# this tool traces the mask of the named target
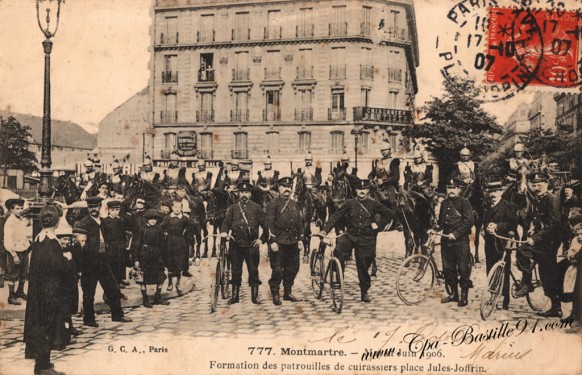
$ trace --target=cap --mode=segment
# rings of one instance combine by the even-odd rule
[[[22,206],[23,206],[25,202],[24,199],[16,198],[11,198],[13,199],[8,199],[5,203],[6,208],[10,210],[12,210],[15,205]]]
[[[96,186],[99,188],[103,187],[101,186],[107,186],[105,187],[109,188],[109,185],[107,181],[102,181]]]
[[[244,182],[240,182],[237,186],[237,189],[240,191],[252,191],[252,186],[249,182],[245,181],[242,181]]]
[[[541,172],[533,172],[535,173],[531,173],[528,177],[529,181],[533,183],[542,182],[546,182],[549,180],[549,176],[545,173]]]
[[[72,230],[73,234],[82,234],[86,235],[89,233],[84,229],[76,227],[75,226]]]
[[[521,143],[516,143],[514,147],[514,152],[524,152],[525,148],[523,144]]]
[[[564,184],[564,189],[568,188],[573,189],[574,189],[574,184],[570,182]]]
[[[501,190],[503,189],[503,185],[502,181],[498,180],[496,180],[494,181],[488,182],[485,187],[485,190],[488,191],[494,191]]]
[[[446,180],[446,186],[449,187],[460,187],[461,185],[459,180],[454,178],[450,178]]]
[[[86,198],[87,206],[97,206],[102,202],[102,198],[101,198],[97,196],[94,196]]]
[[[281,186],[287,187],[291,187],[293,183],[293,179],[290,177],[284,177],[280,179],[279,178],[278,184]]]
[[[187,191],[187,186],[185,184],[181,183],[177,185],[176,184],[175,189],[179,190],[183,190]]]
[[[370,186],[369,180],[365,179],[360,179],[356,181],[355,186],[356,189],[368,189]]]
[[[107,202],[107,206],[109,209],[113,209],[120,208],[121,206],[121,202],[116,200],[112,200],[112,201]]]
[[[43,227],[53,227],[58,224],[60,217],[60,213],[61,213],[55,205],[47,204],[41,209],[40,214],[40,220]]]
[[[161,216],[157,209],[153,209],[153,208],[147,210],[144,215],[144,218],[149,219],[154,219],[152,218],[159,219]]]

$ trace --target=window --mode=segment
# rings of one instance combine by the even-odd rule
[[[7,185],[6,187],[10,189],[16,189],[17,187],[17,176],[7,176],[6,179],[7,177],[6,183],[7,181]]]
[[[328,120],[345,120],[344,94],[344,89],[332,89],[332,95],[331,102],[332,100],[332,105],[329,111]]]
[[[399,27],[399,22],[400,12],[396,10],[390,10],[389,27],[391,27],[395,29]]]
[[[197,122],[210,122],[214,121],[214,117],[213,104],[214,98],[213,93],[203,92],[200,95],[200,108],[197,112]]]
[[[200,25],[200,29],[197,38],[198,42],[215,42],[215,18],[213,14],[205,14],[201,16]]]
[[[302,131],[298,132],[298,138],[299,142],[298,147],[298,152],[300,153],[304,153],[308,152],[311,148],[311,132],[309,131]]]
[[[393,109],[399,108],[398,107],[398,90],[389,90],[388,103],[388,108]]]
[[[266,97],[266,106],[264,114],[264,121],[280,121],[280,92],[277,88],[277,90],[267,90],[265,95]]]
[[[249,64],[248,51],[241,51],[235,53],[235,67],[233,71],[233,81],[249,81]]]
[[[214,74],[213,53],[204,53],[200,55],[200,66],[198,72],[198,82],[214,81],[215,79]]]
[[[297,79],[313,79],[312,51],[312,49],[300,49],[299,51],[297,71]]]
[[[273,10],[268,12],[268,25],[265,29],[264,35],[264,39],[280,39],[282,34],[281,17],[281,10]]]
[[[366,36],[370,36],[371,32],[371,7],[365,6],[363,7],[362,18],[361,27],[360,31],[361,35]]]
[[[342,131],[332,131],[331,134],[331,152],[334,153],[338,154],[343,153],[344,149],[344,132]]]
[[[346,79],[345,48],[343,47],[338,47],[336,48],[332,48],[331,53],[330,78],[331,79]]]
[[[313,120],[313,111],[312,107],[313,95],[313,90],[310,88],[298,88],[297,93],[299,106],[296,110],[295,115],[295,121],[308,121]]]
[[[165,18],[165,23],[163,31],[161,34],[161,44],[175,44],[179,42],[178,35],[178,18],[174,16]]]
[[[329,36],[343,36],[347,35],[346,7],[345,5],[343,6],[332,6],[332,20],[329,26]]]
[[[238,12],[235,16],[235,27],[232,31],[232,40],[239,41],[250,40],[250,33],[249,12]]]
[[[234,145],[231,156],[236,159],[237,158],[248,158],[247,141],[249,135],[245,132],[235,132],[234,135]]]
[[[374,68],[372,65],[372,55],[371,48],[364,47],[361,49],[362,57],[361,61],[364,63],[360,67],[360,79],[364,79],[373,80],[374,76]]]
[[[171,93],[164,95],[164,109],[161,113],[161,117],[160,119],[162,123],[170,123],[177,122],[178,113],[177,110],[177,101],[176,94]]]
[[[369,141],[369,134],[366,130],[359,135],[358,148],[361,152],[365,153],[368,151]]]
[[[273,154],[279,152],[279,132],[275,131],[268,131],[266,134],[266,148],[268,152]]]
[[[362,88],[361,91],[361,105],[364,107],[369,107],[369,102],[370,88]]]
[[[177,83],[178,81],[177,59],[177,55],[164,55],[164,69],[162,72],[162,83]]]
[[[313,37],[314,35],[313,12],[313,8],[300,8],[300,12],[299,25],[297,26],[296,35],[298,37]]]
[[[176,150],[177,142],[177,137],[175,133],[170,132],[164,134],[164,148],[162,151],[161,158],[167,159],[169,158],[171,153]]]
[[[248,98],[248,91],[239,91],[234,93],[233,98],[234,103],[233,104],[233,110],[231,113],[231,121],[249,121]]]
[[[206,132],[204,133],[200,133],[199,157],[205,159],[212,159],[213,157],[213,134],[210,132]]]
[[[277,51],[267,51],[265,69],[265,75],[264,80],[281,80],[281,70],[280,51],[276,50]]]

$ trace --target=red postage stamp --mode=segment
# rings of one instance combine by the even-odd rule
[[[487,71],[486,78],[487,83],[508,84],[519,86],[536,85],[550,86],[558,88],[564,88],[578,85],[581,81],[580,73],[582,64],[579,47],[582,31],[581,13],[576,11],[538,10],[503,8],[490,8],[490,24],[488,36],[487,54],[483,56],[482,63]]]

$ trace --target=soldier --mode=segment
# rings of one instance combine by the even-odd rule
[[[263,170],[258,172],[258,177],[256,181],[256,186],[264,192],[271,192],[275,189],[279,174],[279,172],[272,169],[272,162],[270,156],[267,156],[267,160],[264,162],[264,166]]]
[[[509,159],[508,164],[508,181],[516,181],[518,174],[518,170],[521,168],[527,168],[529,174],[532,170],[532,164],[530,159],[524,157],[525,151],[525,146],[521,143],[516,143],[514,146],[514,151],[515,157]]]
[[[284,300],[294,302],[301,300],[292,295],[292,287],[300,265],[300,253],[303,249],[304,231],[303,218],[297,202],[291,199],[292,180],[289,176],[279,180],[279,195],[268,204],[266,210],[266,222],[270,235],[271,246],[269,256],[272,273],[269,283],[274,305],[281,305],[279,290],[282,280],[284,288]]]
[[[300,174],[307,189],[318,192],[322,182],[322,169],[319,167],[313,167],[313,155],[309,151],[305,159],[305,165],[303,168],[299,168],[297,172]]]
[[[486,271],[488,275],[491,269],[504,255],[502,251],[504,247],[500,240],[492,236],[495,232],[503,236],[507,237],[513,234],[517,233],[517,208],[502,197],[504,190],[503,185],[501,181],[493,181],[488,183],[485,190],[489,197],[490,206],[486,208],[483,218],[485,230],[484,238],[485,242],[486,266]],[[503,289],[502,293],[504,297],[503,304],[503,309],[508,309],[509,303],[509,283],[511,260],[511,256],[509,253],[506,259],[507,264],[505,271]]]
[[[260,259],[259,246],[266,242],[268,235],[268,230],[265,224],[265,217],[264,212],[260,206],[250,200],[252,187],[248,182],[240,182],[237,188],[239,192],[240,198],[238,203],[229,207],[226,213],[225,218],[220,229],[222,240],[226,241],[230,231],[231,242],[231,246],[229,250],[232,266],[232,276],[233,294],[228,304],[234,304],[239,302],[239,295],[242,277],[242,268],[243,262],[246,262],[249,276],[249,284],[251,288],[251,299],[254,304],[262,304],[258,297],[258,289],[261,284],[259,277],[258,268]],[[262,229],[262,236],[259,240],[259,225]]]
[[[142,166],[142,170],[140,174],[140,178],[144,181],[157,185],[159,183],[160,177],[159,173],[154,172],[153,169],[152,161],[148,154],[146,155]]]
[[[414,162],[413,166],[407,165],[405,168],[405,189],[409,190],[419,195],[423,198],[429,201],[434,197],[434,190],[432,186],[433,178],[433,166],[426,163],[425,156],[423,150],[417,147],[414,152],[413,156]]]
[[[9,289],[8,303],[14,305],[21,305],[20,299],[26,300],[27,296],[24,292],[24,286],[27,278],[32,232],[31,220],[27,215],[28,210],[24,210],[25,201],[22,199],[8,199],[5,204],[7,208],[11,213],[4,225],[4,247],[6,251],[4,261],[5,273],[4,277]],[[17,280],[19,283],[16,293],[14,287]]]
[[[369,198],[369,180],[359,180],[356,185],[356,198],[347,200],[331,217],[320,234],[324,236],[333,229],[337,222],[343,218],[347,224],[347,229],[342,237],[338,239],[334,254],[340,261],[343,270],[345,270],[345,257],[355,248],[356,265],[361,293],[361,301],[367,303],[371,302],[368,292],[371,285],[370,276],[368,272],[375,258],[376,250],[376,235],[379,229],[384,227],[388,222],[394,218],[394,214],[392,210],[378,202]]]
[[[467,192],[477,179],[478,175],[478,168],[476,163],[471,160],[471,151],[465,146],[460,152],[460,156],[461,160],[455,164],[457,168],[456,173],[457,176],[465,185],[463,189],[462,195],[466,197],[467,196]]]
[[[127,182],[128,176],[123,174],[121,166],[118,160],[114,159],[112,166],[113,173],[109,176],[108,180],[109,186],[110,184],[111,191],[117,194],[123,194],[125,191],[125,186]]]
[[[444,274],[449,296],[441,300],[441,303],[458,302],[458,306],[466,306],[468,303],[468,289],[473,286],[470,278],[471,272],[471,266],[469,237],[471,229],[474,224],[474,217],[471,205],[468,200],[460,196],[461,184],[458,180],[452,178],[447,181],[446,186],[447,196],[442,203],[439,215],[438,224],[444,236],[441,243],[441,254]],[[460,277],[461,293],[461,297],[459,300],[458,288],[459,278]]]
[[[562,314],[560,300],[561,287],[559,277],[559,270],[556,258],[561,242],[560,230],[560,204],[558,198],[548,191],[549,176],[544,173],[533,173],[528,177],[535,197],[533,204],[533,229],[527,234],[531,236],[527,239],[528,246],[523,246],[517,250],[517,264],[523,275],[521,288],[516,291],[516,296],[523,296],[534,290],[531,283],[532,277],[530,259],[536,259],[539,266],[540,279],[542,283],[545,295],[550,299],[552,304],[549,310],[537,314],[544,317],[561,317]]]
[[[211,187],[212,177],[212,172],[206,170],[206,163],[204,159],[200,159],[197,164],[198,170],[192,174],[192,178],[193,182],[192,184],[194,188],[200,195],[204,195],[208,193]]]
[[[238,184],[238,183],[242,181],[242,176],[241,172],[239,168],[239,161],[235,159],[236,160],[232,160],[230,170],[227,170],[226,173],[224,184],[228,191],[233,191]]]
[[[93,159],[89,155],[87,159],[84,164],[85,171],[81,174],[79,183],[79,187],[82,191],[81,196],[81,200],[85,200],[89,196],[95,195],[94,182],[95,176]]]
[[[175,150],[170,156],[170,162],[168,168],[164,172],[164,178],[162,184],[164,188],[168,189],[173,186],[175,187],[179,184],[188,184],[186,178],[185,179],[186,167],[179,167],[179,156]]]
[[[372,163],[372,169],[368,177],[370,181],[374,181],[377,187],[381,190],[386,193],[388,201],[393,209],[399,206],[403,208],[407,208],[404,192],[399,183],[400,179],[400,158],[392,158],[392,145],[388,142],[384,142],[381,150],[382,158],[374,160]],[[397,190],[400,194],[398,201],[396,195]]]

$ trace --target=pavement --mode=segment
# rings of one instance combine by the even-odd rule
[[[468,307],[458,307],[454,304],[440,304],[440,298],[444,296],[444,287],[437,285],[428,299],[418,306],[409,306],[402,303],[395,290],[397,272],[404,257],[402,234],[397,232],[380,233],[377,253],[378,277],[374,279],[369,293],[373,303],[361,303],[355,262],[348,263],[345,274],[345,294],[343,311],[339,315],[332,310],[329,289],[324,291],[322,299],[318,300],[313,295],[308,264],[302,264],[292,293],[305,301],[297,303],[284,302],[280,307],[272,304],[267,281],[271,275],[265,248],[261,249],[260,277],[263,283],[260,289],[261,306],[250,302],[250,289],[246,283],[247,272],[244,268],[240,303],[231,305],[219,297],[218,308],[214,314],[210,312],[211,283],[217,258],[202,259],[200,265],[191,267],[192,279],[181,279],[195,284],[190,292],[178,297],[168,294],[164,285],[165,296],[173,297],[169,306],[155,306],[150,309],[141,306],[141,294],[137,285],[123,291],[130,297],[124,304],[126,315],[134,320],[129,323],[112,322],[104,308],[97,318],[100,328],[84,327],[80,316],[74,316],[74,325],[82,331],[75,343],[60,352],[53,352],[51,360],[57,364],[57,368],[69,374],[113,374],[170,373],[165,366],[168,357],[140,357],[147,365],[121,359],[112,353],[143,343],[168,348],[182,360],[171,362],[177,366],[195,366],[180,368],[172,373],[192,373],[191,369],[213,356],[246,351],[246,346],[242,348],[238,340],[250,340],[257,345],[261,343],[285,342],[300,337],[315,337],[328,334],[332,330],[348,329],[354,332],[378,331],[377,335],[387,327],[396,324],[432,324],[437,320],[445,325],[470,325],[481,321],[479,310],[480,297],[486,283],[485,263],[478,263],[473,271],[474,288],[470,290]],[[35,362],[24,360],[23,319],[0,320],[0,374],[21,373],[22,369],[31,369]],[[492,317],[496,322],[504,322],[536,319],[535,314],[523,298],[511,301],[509,310],[497,310]],[[440,268],[440,257],[437,253],[437,262]],[[348,340],[342,336],[333,340]]]

